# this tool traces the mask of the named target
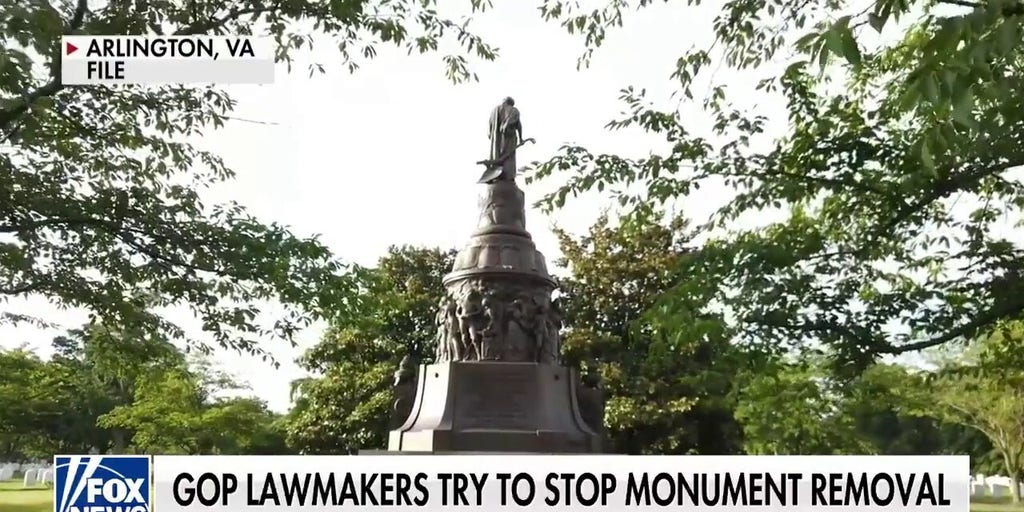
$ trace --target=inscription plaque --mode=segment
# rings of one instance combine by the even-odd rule
[[[536,402],[536,382],[533,374],[514,371],[499,371],[493,373],[475,372],[459,383],[463,387],[462,394],[465,398],[461,401],[457,417],[461,419],[461,428],[529,429],[534,423],[534,406]]]

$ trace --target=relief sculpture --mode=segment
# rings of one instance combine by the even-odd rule
[[[469,279],[453,284],[439,308],[436,357],[438,362],[491,360],[496,361],[558,363],[560,321],[556,309],[551,306],[549,288],[528,284],[501,281],[484,282],[479,279]]]

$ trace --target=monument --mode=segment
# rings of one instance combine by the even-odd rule
[[[405,358],[395,376],[395,419],[389,438],[389,452],[437,452],[600,453],[604,400],[596,383],[583,383],[575,370],[560,365],[560,312],[551,295],[557,285],[549,274],[544,257],[535,247],[525,223],[525,196],[515,183],[515,152],[525,143],[519,113],[510,97],[493,110],[490,121],[491,158],[478,162],[486,167],[479,181],[486,186],[479,202],[480,218],[468,244],[458,254],[452,272],[443,279],[448,292],[436,310],[437,346],[434,363],[417,366]]]

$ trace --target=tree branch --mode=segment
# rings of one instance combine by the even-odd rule
[[[84,17],[88,10],[88,0],[78,0],[76,7],[71,19],[65,24],[65,35],[70,35],[81,27],[84,21]]]
[[[53,71],[50,81],[26,95],[20,103],[0,113],[0,130],[14,132],[9,126],[26,112],[32,104],[40,98],[52,96],[61,90],[63,86],[60,81],[60,59],[61,51],[60,46],[51,58],[53,63]],[[70,35],[81,28],[84,22],[85,15],[88,10],[88,0],[78,0],[75,11],[65,25],[64,35]]]
[[[259,15],[267,11],[267,7],[252,7],[244,9],[237,9],[231,11],[220,18],[211,19],[201,23],[197,23],[186,27],[173,34],[179,36],[203,34],[204,33],[221,28],[228,23],[248,14]]]
[[[929,348],[943,344],[960,337],[972,335],[982,328],[1004,317],[1024,311],[1024,300],[1019,299],[1015,301],[1010,301],[1002,306],[994,307],[976,317],[971,321],[966,323],[939,336],[932,338],[899,346],[900,347],[890,346],[879,353],[895,355]]]
[[[22,285],[8,288],[0,287],[0,294],[9,295],[15,295],[32,292],[44,286],[46,280],[41,280],[24,284]]]
[[[913,215],[926,207],[933,202],[947,196],[952,193],[978,181],[987,176],[1000,173],[1011,168],[1024,165],[1024,159],[1018,159],[1007,163],[987,166],[983,165],[972,170],[946,178],[937,182],[927,194],[913,202],[907,203],[895,213],[893,217],[876,231],[876,235],[888,236],[890,232]]]
[[[982,4],[965,0],[939,0],[938,4],[939,3],[954,5],[971,8],[981,8],[985,6]]]

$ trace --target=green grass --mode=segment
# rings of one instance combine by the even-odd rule
[[[0,483],[0,512],[51,512],[53,508],[52,498],[54,493],[50,487],[23,488],[21,481],[8,481]],[[998,501],[991,498],[983,499],[981,501],[971,502],[970,512],[1024,512],[1024,506],[1013,506],[1008,499]]]
[[[51,488],[43,486],[24,488],[22,481],[0,482],[0,511],[5,512],[50,512],[53,508],[53,492]]]
[[[972,501],[970,508],[972,512],[1024,512],[1024,506],[1015,506],[1010,503],[1010,498],[998,499],[987,497],[982,497]]]

